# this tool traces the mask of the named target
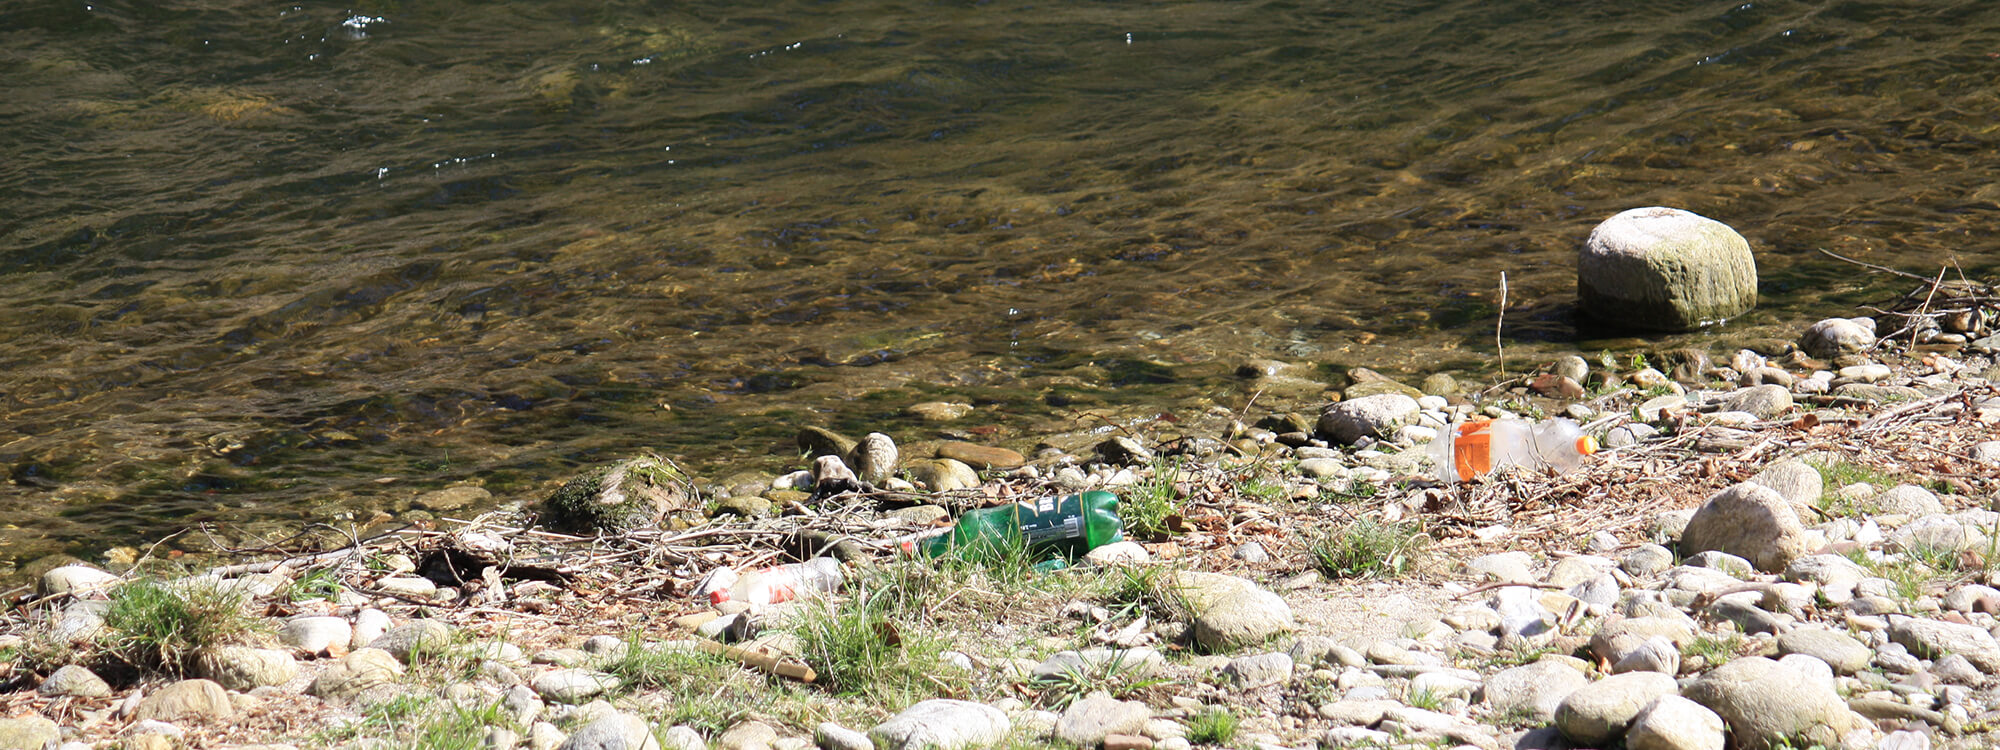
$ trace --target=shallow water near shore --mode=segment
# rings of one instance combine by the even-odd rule
[[[1638,346],[1575,328],[1574,249],[1598,220],[1635,205],[1677,205],[1734,225],[1757,251],[1763,306],[1720,330],[1645,342],[1727,349],[1794,338],[1805,323],[1912,287],[1821,255],[1818,248],[1919,273],[1994,277],[2000,163],[2000,6],[1968,2],[1542,3],[1462,2],[1085,4],[721,3],[126,4],[18,2],[0,6],[0,145],[0,403],[1,559],[93,553],[203,522],[349,525],[447,483],[480,481],[504,499],[534,497],[581,465],[653,448],[707,475],[785,466],[800,423],[926,439],[938,430],[900,414],[912,402],[955,398],[981,407],[951,428],[1001,443],[1088,408],[1173,410],[1247,401],[1235,364],[1260,357],[1416,376],[1437,370],[1490,378],[1500,274],[1507,274],[1507,359],[1514,370],[1558,353]]]

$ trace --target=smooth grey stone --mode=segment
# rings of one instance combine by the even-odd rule
[[[1011,729],[1011,723],[1005,714],[995,708],[974,702],[949,699],[931,699],[912,705],[888,720],[871,729],[868,734],[873,745],[880,750],[931,750],[945,748],[968,750],[993,746],[1001,742]]]
[[[1874,345],[1876,338],[1876,322],[1870,317],[1828,318],[1816,322],[1803,333],[1798,343],[1799,348],[1812,357],[1824,360],[1831,360],[1840,356],[1858,353]]]
[[[1716,712],[1731,729],[1742,750],[1770,750],[1773,739],[1782,738],[1835,745],[1851,728],[1851,712],[1831,684],[1815,680],[1790,667],[1762,657],[1742,657],[1716,668],[1692,682],[1682,695]]]
[[[821,750],[874,750],[873,744],[864,733],[850,729],[833,722],[821,722],[815,729],[814,737],[817,745]]]
[[[1624,738],[1625,750],[1724,750],[1726,737],[1725,726],[1721,717],[1706,707],[1677,695],[1666,695],[1654,700],[1630,723]]]
[[[547,701],[564,704],[581,704],[619,685],[618,678],[608,674],[586,670],[565,668],[553,670],[534,677],[530,683],[537,694]]]
[[[1295,664],[1289,654],[1274,652],[1232,659],[1223,671],[1233,679],[1238,689],[1248,690],[1260,687],[1287,683],[1291,678]]]
[[[1807,628],[1801,627],[1782,634],[1777,641],[1780,655],[1801,654],[1815,657],[1826,663],[1838,673],[1851,675],[1867,667],[1874,655],[1874,651],[1845,632],[1824,628]]]
[[[1141,732],[1152,717],[1151,709],[1141,702],[1118,700],[1102,694],[1094,694],[1070,705],[1063,713],[1054,733],[1056,739],[1074,746],[1087,748],[1101,744],[1106,735],[1115,734],[1133,735]]]
[[[1604,744],[1623,734],[1630,722],[1658,697],[1678,694],[1678,685],[1672,676],[1653,672],[1631,672],[1609,676],[1571,692],[1562,702],[1555,713],[1554,724],[1567,737],[1573,741],[1587,746]]]
[[[1665,547],[1655,544],[1646,544],[1629,552],[1620,563],[1621,568],[1628,574],[1636,578],[1647,578],[1666,571],[1673,566],[1673,553]]]
[[[596,718],[581,726],[560,745],[560,750],[659,750],[659,744],[653,736],[649,725],[641,718],[620,712],[613,713]]]
[[[1990,674],[2000,672],[2000,646],[1989,631],[1973,626],[1912,617],[1892,617],[1888,633],[1892,641],[1903,646],[1915,655],[1932,658],[1954,653],[1963,656],[1979,669]]]
[[[1653,636],[1625,654],[1611,669],[1614,674],[1639,671],[1654,672],[1672,676],[1677,675],[1680,663],[1680,651],[1671,640],[1663,636]]]
[[[1806,554],[1804,532],[1790,503],[1776,491],[1761,485],[1746,482],[1735,485],[1716,494],[1699,508],[1683,532],[1682,548],[1691,552],[1717,550],[1747,558],[1759,570],[1770,572],[1783,571],[1792,561]]]
[[[1555,660],[1545,660],[1500,671],[1484,680],[1480,698],[1490,706],[1494,715],[1526,715],[1536,721],[1546,721],[1553,718],[1557,709],[1569,694],[1589,684],[1589,678],[1573,667]]]
[[[37,693],[44,696],[72,696],[96,698],[106,698],[113,695],[113,690],[103,679],[86,667],[75,664],[69,664],[58,669],[45,678],[37,688]]]

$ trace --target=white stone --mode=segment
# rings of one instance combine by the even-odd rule
[[[1873,345],[1876,340],[1876,321],[1867,317],[1851,318],[1829,318],[1817,322],[1807,329],[1798,343],[1799,348],[1811,356],[1822,359],[1832,359],[1841,355],[1857,353]]]
[[[67,565],[48,570],[40,579],[39,594],[45,597],[68,595],[82,596],[102,591],[118,584],[123,580],[116,575],[83,565]]]
[[[965,750],[989,747],[1002,741],[1010,730],[1011,723],[1004,713],[989,706],[967,701],[947,699],[931,699],[912,705],[867,733],[875,746],[881,750]]]
[[[653,735],[647,722],[641,718],[620,712],[616,712],[593,719],[580,727],[560,744],[560,750],[660,750],[660,745]]]
[[[353,627],[353,635],[349,643],[350,650],[364,648],[385,633],[392,623],[390,617],[380,609],[369,608],[360,610],[356,615]]]
[[[1716,713],[1701,705],[1677,695],[1666,695],[1654,700],[1632,721],[1625,735],[1625,750],[1723,750],[1726,738],[1724,723]]]
[[[344,651],[349,647],[353,639],[353,628],[344,618],[328,616],[294,617],[285,621],[280,632],[280,640],[283,644],[308,654],[324,654],[336,647]]]

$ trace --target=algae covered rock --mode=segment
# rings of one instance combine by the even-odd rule
[[[1754,307],[1757,300],[1757,273],[1748,241],[1725,224],[1684,210],[1660,207],[1627,210],[1603,222],[1594,230],[1579,255],[1578,280],[1582,309],[1592,316],[1621,327],[1685,332],[1729,319]]]
[[[543,502],[543,522],[552,529],[570,533],[618,533],[658,523],[670,512],[698,507],[698,500],[693,484],[681,470],[665,459],[655,456],[642,456],[595,468],[568,482]]]

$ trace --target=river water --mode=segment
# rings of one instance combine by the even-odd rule
[[[981,406],[955,428],[1002,443],[1066,409],[1244,403],[1234,365],[1254,356],[1415,376],[1439,370],[1490,378],[1500,274],[1508,274],[1507,350],[1517,369],[1555,352],[1636,346],[1575,327],[1574,249],[1595,223],[1627,207],[1673,204],[1728,222],[1752,240],[1762,275],[1763,306],[1722,330],[1645,342],[1726,349],[1792,337],[1805,320],[1903,292],[1905,284],[1824,257],[1819,248],[1920,273],[1995,275],[1994,220],[2000,209],[2000,5],[1983,0],[1565,3],[1496,0],[1098,3],[379,2],[374,4],[0,0],[0,469],[0,560],[98,552],[210,520],[267,529],[360,518],[451,482],[479,481],[505,500],[535,497],[579,465],[653,448],[710,475],[790,465],[788,438],[800,423],[932,437],[903,407],[949,398]]]

